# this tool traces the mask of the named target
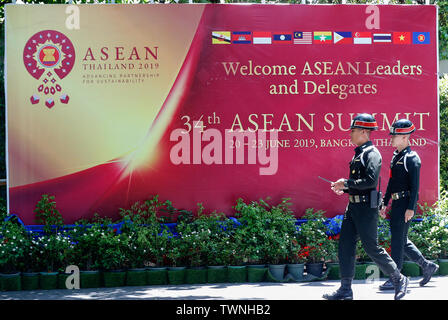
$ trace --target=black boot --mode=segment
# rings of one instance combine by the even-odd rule
[[[423,278],[418,285],[423,286],[429,282],[432,276],[439,268],[439,266],[438,265],[434,263],[429,261],[425,261],[425,263],[421,265],[423,270]]]
[[[409,279],[405,276],[401,274],[398,270],[394,271],[390,276],[395,290],[395,294],[394,298],[395,300],[399,300],[404,297],[407,293],[407,288],[409,283]]]
[[[395,288],[391,280],[392,279],[388,279],[385,283],[379,286],[379,290],[382,291],[394,290]]]
[[[324,293],[323,298],[327,300],[353,300],[353,292],[351,288],[351,279],[342,279],[341,282],[341,287],[336,291],[331,294],[325,294]]]

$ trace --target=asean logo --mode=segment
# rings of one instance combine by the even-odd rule
[[[26,69],[32,77],[40,81],[36,92],[30,98],[31,104],[36,105],[42,100],[48,108],[52,108],[57,100],[64,104],[69,103],[69,95],[62,91],[61,85],[57,81],[64,79],[71,71],[74,65],[75,59],[75,51],[72,42],[63,34],[54,30],[44,30],[33,35],[26,44],[23,53],[23,58]]]

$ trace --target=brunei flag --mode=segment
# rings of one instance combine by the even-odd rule
[[[330,31],[314,31],[313,43],[316,44],[331,44],[332,42],[332,32]]]
[[[229,31],[212,31],[212,44],[230,44],[231,42],[231,32]]]

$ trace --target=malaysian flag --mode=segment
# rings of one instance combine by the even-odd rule
[[[312,32],[307,32],[295,31],[293,35],[293,43],[296,44],[312,44]]]

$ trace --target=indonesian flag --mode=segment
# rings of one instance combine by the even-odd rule
[[[252,37],[253,44],[271,44],[272,42],[272,36],[271,32],[253,32]]]
[[[393,32],[393,43],[396,44],[411,44],[412,39],[411,32]]]
[[[372,44],[372,36],[371,32],[355,32],[353,36],[353,43],[356,44]]]

